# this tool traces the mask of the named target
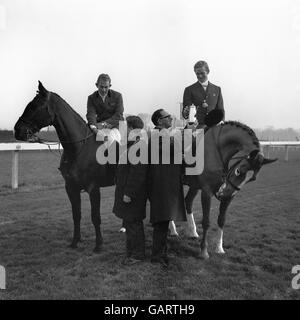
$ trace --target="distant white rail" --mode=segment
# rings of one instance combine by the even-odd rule
[[[47,145],[38,143],[20,143],[16,142],[18,143],[0,143],[0,151],[12,151],[12,165],[11,182],[11,186],[13,190],[17,190],[19,183],[18,184],[18,179],[19,173],[18,175],[19,167],[19,151],[24,150],[28,151],[43,150],[49,150],[49,147]],[[62,149],[62,146],[57,144],[50,145],[51,150],[55,150]]]
[[[46,145],[37,143],[20,143],[0,143],[0,151],[12,151],[12,174],[11,185],[13,190],[18,189],[18,178],[19,156],[19,151],[26,150],[30,151],[39,150],[47,150],[50,148]],[[300,141],[259,141],[262,147],[266,148],[266,157],[269,157],[271,147],[285,147],[285,161],[288,161],[288,151],[289,147],[300,147]],[[57,150],[62,149],[62,146],[53,144],[50,145],[51,150]]]
[[[31,150],[48,150],[48,146],[44,144],[36,143],[21,143],[15,142],[17,143],[0,143],[0,151],[10,151]],[[59,149],[59,145],[57,144],[51,144],[50,147],[52,149],[57,150]],[[62,149],[62,147],[60,144],[60,149]]]
[[[270,154],[270,148],[273,147],[284,147],[285,149],[285,161],[288,161],[288,155],[289,147],[295,147],[300,146],[300,141],[260,141],[261,146],[263,146],[266,150],[266,157],[269,158]]]
[[[300,146],[300,141],[260,141],[260,144],[264,146]]]

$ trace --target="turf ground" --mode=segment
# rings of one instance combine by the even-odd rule
[[[180,239],[169,238],[169,250],[172,255],[170,268],[166,270],[149,262],[152,230],[147,217],[145,221],[146,235],[147,262],[125,268],[121,263],[124,255],[124,234],[117,233],[122,222],[111,213],[114,187],[102,189],[101,213],[104,242],[103,251],[99,254],[92,253],[94,242],[94,230],[90,219],[89,202],[86,194],[82,194],[82,231],[83,241],[76,250],[68,248],[72,235],[73,226],[69,201],[63,187],[63,180],[58,171],[59,159],[56,154],[46,151],[20,152],[20,189],[13,193],[10,188],[11,152],[0,152],[0,264],[6,268],[7,282],[7,290],[0,290],[0,299],[258,299],[300,299],[300,290],[292,290],[291,283],[293,277],[291,270],[294,265],[300,265],[300,150],[291,150],[289,163],[283,161],[284,155],[283,150],[275,149],[269,156],[279,156],[279,161],[263,168],[256,181],[247,185],[236,197],[229,208],[224,234],[224,247],[227,255],[221,256],[214,253],[214,241],[216,233],[217,201],[214,200],[211,215],[211,227],[209,235],[211,258],[207,261],[196,259],[201,241],[188,239],[185,234],[185,224],[178,224]],[[195,217],[199,233],[201,237],[200,197],[198,196],[195,205],[197,211]]]

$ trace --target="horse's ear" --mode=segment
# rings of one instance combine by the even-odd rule
[[[274,162],[278,160],[277,158],[273,159],[268,159],[264,157],[262,153],[258,150],[252,150],[254,151],[250,152],[249,156],[250,162],[251,160],[253,164],[259,164],[260,166]]]
[[[277,158],[273,159],[264,158],[262,164],[263,165],[267,164],[272,163],[278,160]]]
[[[248,160],[253,168],[260,168],[262,165],[264,158],[263,154],[259,151],[261,150],[256,149],[256,150],[251,151],[248,157]]]
[[[38,87],[39,93],[43,95],[47,95],[48,93],[48,92],[40,81],[38,81]]]

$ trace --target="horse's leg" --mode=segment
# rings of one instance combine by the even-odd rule
[[[168,222],[170,223],[169,224],[170,236],[177,237],[180,235],[177,233],[176,226],[173,220],[172,220]]]
[[[199,236],[197,232],[192,209],[193,203],[194,200],[197,195],[199,190],[198,189],[194,189],[190,188],[189,189],[185,198],[185,201],[187,213],[187,235],[192,238],[198,238]]]
[[[228,207],[231,202],[232,199],[228,199],[224,200],[221,200],[219,208],[218,224],[218,228],[217,239],[216,248],[215,252],[220,254],[224,254],[225,252],[223,248],[223,229],[225,222],[226,212]]]
[[[94,226],[96,235],[96,242],[94,250],[97,253],[101,251],[103,240],[100,228],[101,221],[100,210],[100,192],[99,188],[95,188],[91,190],[89,194],[91,206],[91,216],[92,222]]]
[[[203,190],[202,189],[201,198],[203,214],[202,224],[203,230],[203,235],[201,243],[201,250],[200,257],[204,259],[208,259],[209,258],[208,249],[207,235],[210,224],[210,220],[209,214],[210,216],[211,198],[211,194]]]
[[[70,184],[72,183],[65,183],[65,188],[72,206],[72,211],[74,227],[73,238],[72,242],[70,246],[72,248],[77,248],[77,244],[81,239],[80,227],[81,215],[81,202],[80,189],[75,185]]]

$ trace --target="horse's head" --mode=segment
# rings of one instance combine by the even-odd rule
[[[219,200],[232,198],[245,184],[251,181],[255,181],[257,175],[259,171],[263,165],[271,163],[278,159],[268,159],[264,157],[262,153],[259,152],[259,150],[253,150],[248,156],[242,157],[230,167],[223,183],[217,192],[216,196]]]
[[[41,82],[39,80],[38,91],[36,96],[26,107],[22,115],[18,120],[14,127],[15,137],[18,140],[26,141],[31,142],[36,142],[38,139],[34,134],[42,128],[52,124],[54,116],[49,107],[49,101],[51,93],[45,89]]]

